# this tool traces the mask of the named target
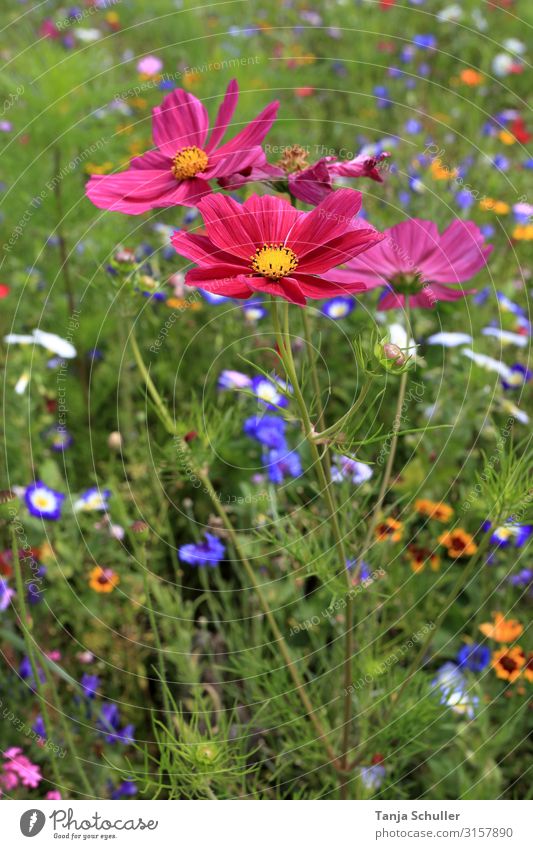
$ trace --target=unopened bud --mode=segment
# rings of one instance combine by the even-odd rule
[[[7,519],[11,520],[15,518],[18,512],[20,501],[17,495],[10,490],[2,490],[0,493],[0,519]]]
[[[393,361],[395,365],[401,366],[405,364],[407,358],[398,345],[389,342],[383,345],[383,353],[386,359]]]
[[[131,525],[131,531],[139,540],[144,541],[148,539],[150,532],[150,528],[148,524],[142,520],[135,520]]]
[[[110,449],[115,450],[120,450],[122,446],[122,434],[118,431],[114,431],[109,434],[108,439],[108,445]]]

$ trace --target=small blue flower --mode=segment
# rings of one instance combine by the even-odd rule
[[[214,305],[219,305],[227,302],[231,300],[229,297],[217,294],[211,293],[201,289],[199,289],[201,295],[209,304]]]
[[[127,797],[132,797],[137,795],[138,791],[137,785],[131,780],[128,779],[121,782],[117,787],[113,789],[111,784],[112,791],[110,797],[111,799],[115,800]]]
[[[4,578],[0,577],[0,611],[5,611],[11,602],[11,598],[15,595],[15,591],[9,587],[7,582]]]
[[[65,498],[63,494],[48,487],[42,481],[37,481],[27,487],[24,498],[26,505],[30,514],[34,517],[51,520],[56,520],[60,519],[61,515],[62,504]]]
[[[515,364],[510,367],[511,374],[506,377],[501,377],[500,379],[503,387],[508,390],[513,389],[520,389],[533,378],[533,373],[525,366],[521,364]]]
[[[63,452],[71,446],[73,442],[73,438],[64,425],[54,425],[46,430],[43,436],[49,444],[51,449],[56,452]]]
[[[111,491],[107,489],[100,490],[97,486],[84,491],[74,503],[74,510],[77,512],[104,511],[108,510],[108,500],[111,495]]]
[[[471,192],[464,189],[456,193],[455,199],[459,208],[464,209],[469,209],[474,202],[474,198]]]
[[[473,672],[480,672],[489,664],[491,655],[490,649],[486,646],[475,643],[470,644],[465,644],[459,651],[457,657],[457,662],[461,668],[465,668]]]
[[[246,321],[250,323],[254,323],[265,317],[267,315],[267,311],[260,300],[249,300],[241,307]]]
[[[275,484],[282,484],[286,477],[299,477],[302,473],[302,466],[300,456],[296,450],[289,450],[285,449],[273,449],[269,451],[265,458],[265,463],[270,481]]]
[[[90,699],[94,699],[101,682],[99,676],[87,673],[84,673],[80,681],[83,692],[86,698]]]
[[[33,689],[35,686],[35,682],[31,663],[29,657],[24,656],[19,665],[19,674],[21,678],[28,681],[28,683]],[[45,683],[46,679],[43,671],[41,667],[37,665],[37,674],[40,682]]]
[[[405,132],[409,134],[417,134],[421,132],[423,128],[421,123],[415,119],[410,119],[405,122],[404,127]]]
[[[356,306],[356,302],[354,298],[349,296],[338,296],[327,301],[321,308],[321,313],[331,319],[338,320],[345,317],[351,313]]]
[[[344,455],[338,455],[334,456],[334,463],[331,468],[331,478],[334,482],[339,483],[347,479],[357,486],[369,480],[373,474],[372,468],[367,464],[358,461]]]
[[[367,767],[361,767],[360,772],[360,778],[365,788],[370,791],[376,791],[381,787],[386,776],[386,768],[381,764],[375,764]]]
[[[278,407],[286,407],[288,404],[288,399],[280,391],[280,389],[291,391],[291,387],[286,384],[282,379],[275,376],[271,378],[267,378],[261,375],[253,378],[251,388],[259,401],[269,409],[275,409]]]
[[[214,567],[225,557],[225,546],[219,539],[210,533],[205,533],[205,542],[199,543],[190,543],[181,546],[178,551],[178,555],[180,560],[191,565],[201,567],[207,565]]]
[[[280,449],[285,448],[286,444],[285,436],[286,422],[282,419],[275,416],[265,415],[250,417],[244,423],[243,430],[246,435],[256,440],[270,449]]]
[[[42,738],[46,738],[46,731],[44,721],[41,715],[37,715],[37,716],[33,725],[32,728],[33,731]]]
[[[432,34],[418,34],[420,35],[415,35],[412,41],[415,46],[421,49],[433,49],[436,45],[436,37]]]
[[[527,525],[509,521],[500,526],[493,529],[490,541],[491,544],[504,548],[510,546],[513,542],[515,548],[520,548],[526,543],[533,532],[533,525]],[[488,521],[483,524],[483,530],[488,531],[493,527]]]
[[[97,721],[96,726],[105,736],[106,741],[110,743],[120,742],[125,744],[133,742],[134,725],[129,724],[120,729],[120,715],[118,706],[110,702],[104,702],[101,707],[100,715]]]

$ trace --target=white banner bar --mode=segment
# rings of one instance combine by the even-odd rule
[[[343,849],[391,849],[403,847],[426,849],[497,847],[512,849],[531,849],[533,842],[532,830],[533,802],[507,801],[432,802],[314,801],[282,802],[270,801],[64,801],[22,802],[5,800],[1,801],[2,825],[2,845],[9,849],[13,847],[56,847],[66,844],[127,847],[197,847],[201,849],[286,849],[328,849],[333,846]]]

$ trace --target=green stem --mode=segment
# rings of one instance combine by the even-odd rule
[[[283,659],[304,707],[332,764],[337,770],[341,769],[336,755],[327,738],[327,732],[317,714],[307,694],[304,684],[290,655],[289,648],[279,628],[250,562],[242,550],[235,530],[213,487],[206,471],[202,469],[195,469],[195,473],[203,485],[212,502],[213,506],[223,523],[236,555],[243,565],[274,635]],[[186,442],[178,433],[162,399],[155,386],[145,365],[135,337],[132,331],[130,338],[133,352],[140,371],[144,378],[146,386],[167,431],[174,438],[179,439],[181,452],[187,455],[193,464],[191,452]]]
[[[140,563],[143,570],[143,580],[146,599],[146,605],[150,624],[153,634],[155,647],[157,652],[159,674],[161,681],[163,703],[167,721],[170,721],[171,709],[168,698],[166,668],[163,651],[156,619],[152,605],[149,584],[146,550],[146,544],[141,544]]]
[[[338,521],[338,511],[330,480],[329,481],[317,446],[314,440],[314,432],[309,413],[298,378],[292,352],[289,330],[288,303],[284,303],[285,317],[283,330],[280,325],[277,302],[272,298],[272,311],[278,346],[287,377],[293,388],[294,394],[299,410],[304,434],[309,444],[320,488],[327,505],[328,513],[327,520],[330,525],[341,571],[346,577],[348,587],[346,613],[345,651],[343,669],[344,688],[345,692],[343,718],[343,749],[340,760],[341,766],[345,768],[349,749],[351,718],[351,696],[350,692],[353,649],[353,630],[354,610],[350,579],[346,566],[347,560],[344,541]],[[346,793],[345,784],[341,792]]]

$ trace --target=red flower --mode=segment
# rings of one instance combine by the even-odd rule
[[[522,117],[518,117],[513,120],[509,128],[510,131],[517,141],[523,144],[526,144],[533,139],[533,135],[529,133],[525,125],[524,119]]]
[[[8,296],[10,292],[10,288],[8,285],[4,284],[0,284],[0,299],[2,299]]]
[[[358,292],[367,287],[358,282],[340,283],[332,279],[326,280],[323,274],[379,242],[384,237],[369,225],[355,217],[361,206],[361,193],[348,189],[343,189],[331,194],[311,212],[298,211],[287,201],[271,196],[252,196],[242,205],[227,196],[211,195],[203,199],[198,205],[204,219],[207,237],[179,231],[172,236],[172,243],[178,252],[198,264],[187,272],[186,283],[217,294],[244,299],[259,291],[269,293],[303,306],[308,298],[327,298],[337,294]]]
[[[132,214],[140,214],[154,208],[172,207],[176,205],[195,206],[202,197],[211,192],[210,180],[227,177],[239,171],[266,163],[265,155],[260,145],[275,120],[279,102],[273,102],[231,140],[219,146],[231,119],[238,101],[238,86],[236,80],[231,80],[207,142],[209,122],[206,108],[195,96],[182,89],[175,90],[165,97],[161,105],[154,108],[152,121],[153,139],[158,148],[133,159],[128,170],[117,174],[93,175],[86,186],[86,194],[96,207]]]

